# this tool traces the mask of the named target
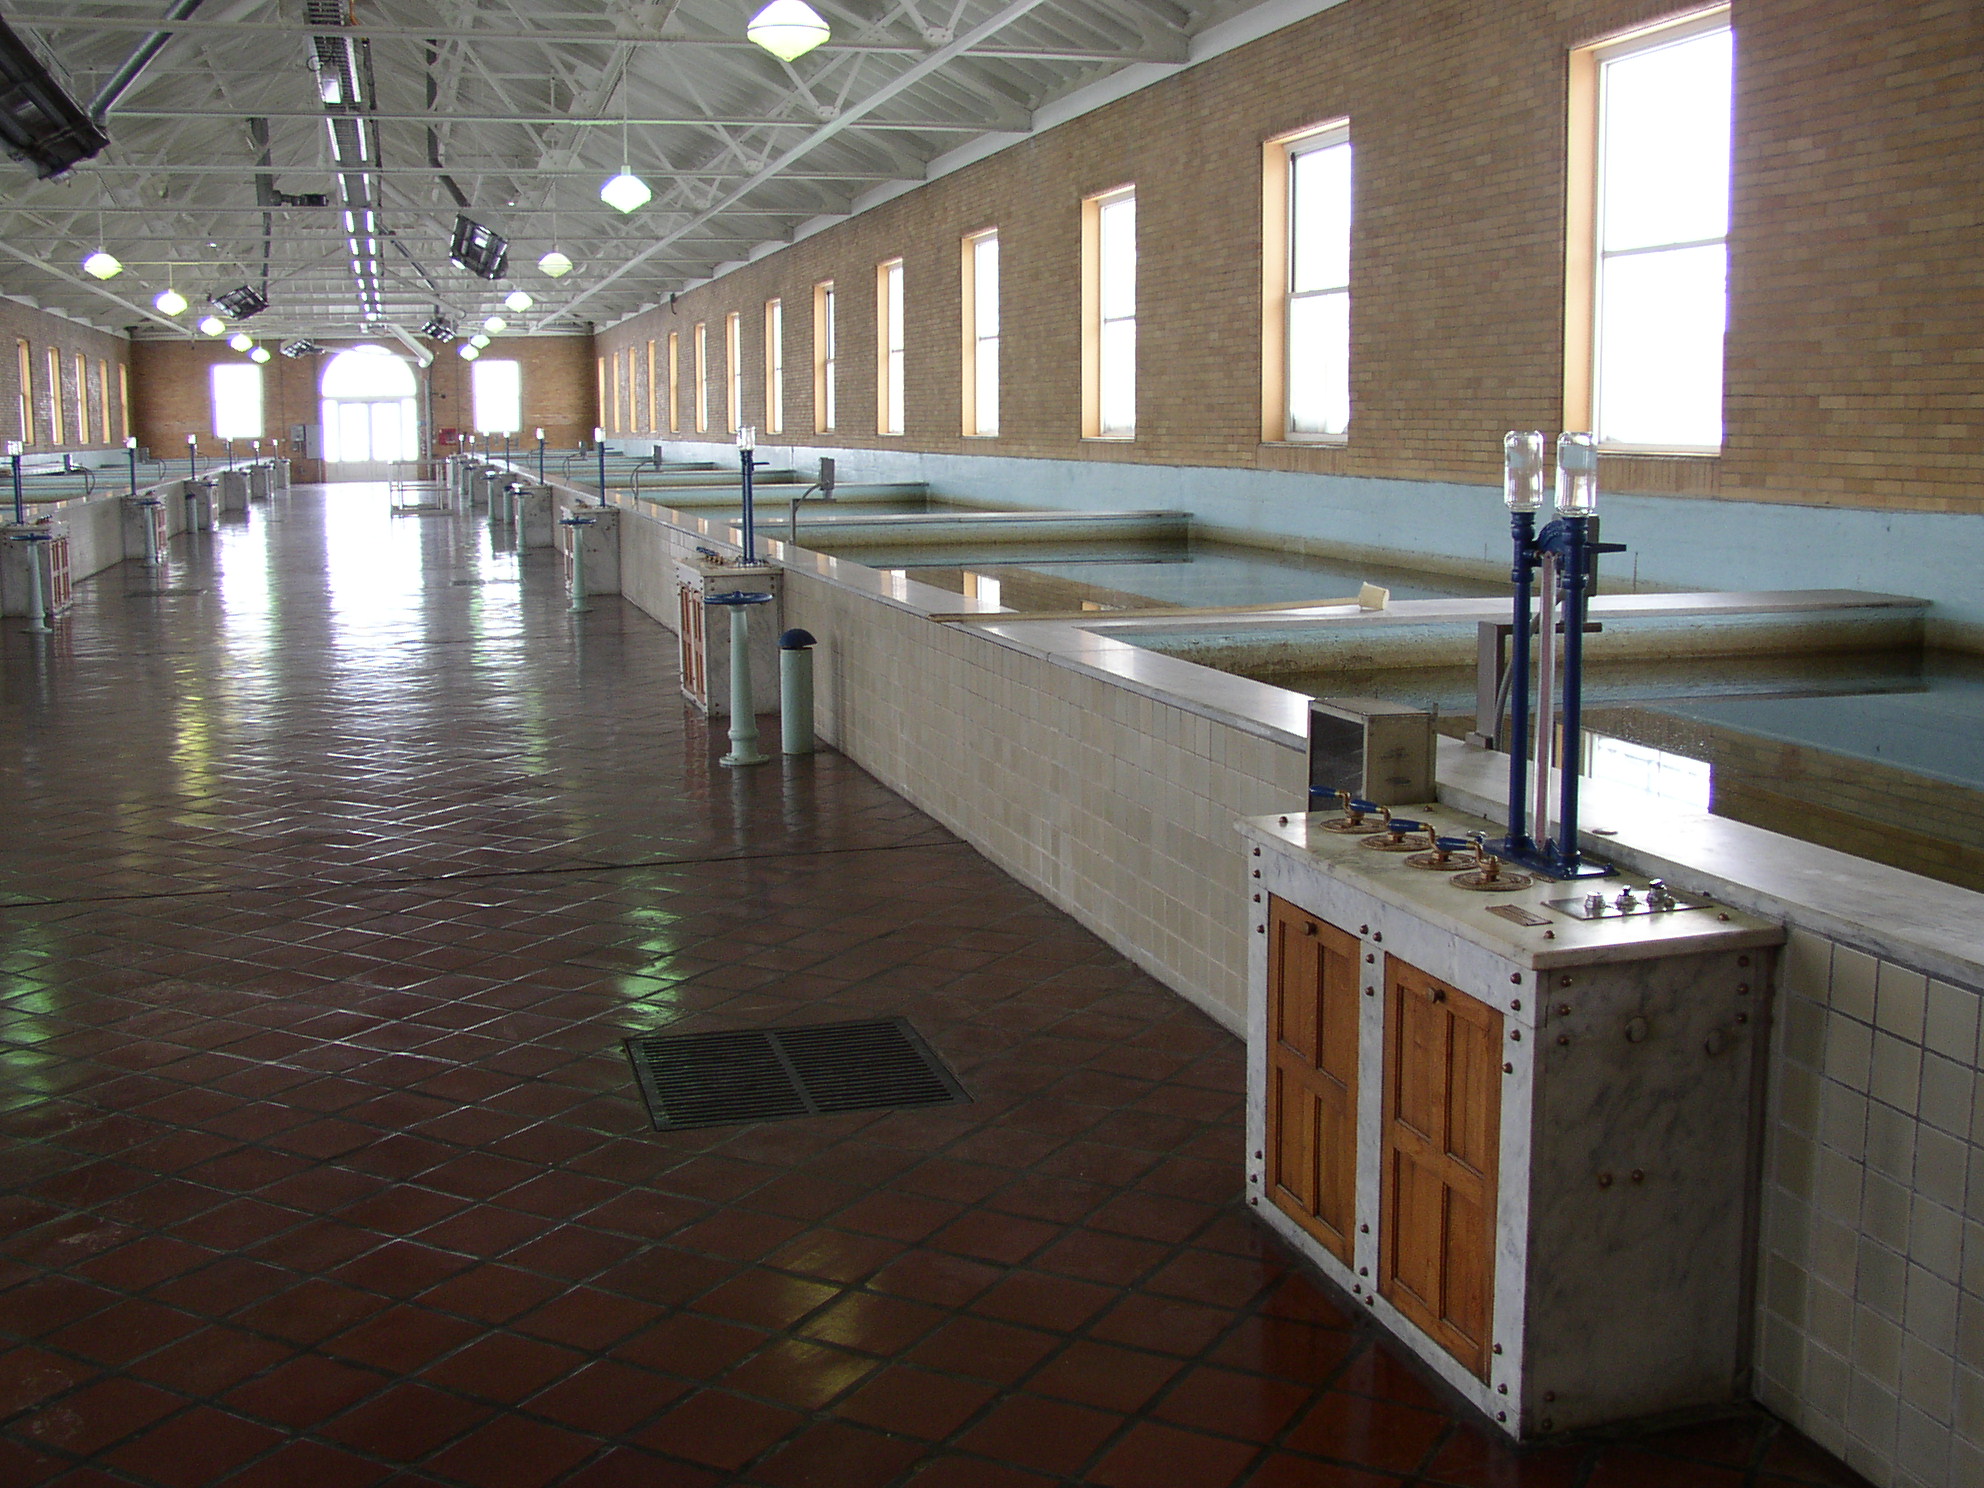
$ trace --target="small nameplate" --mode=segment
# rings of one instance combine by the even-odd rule
[[[1490,907],[1487,912],[1522,926],[1531,927],[1543,926],[1549,923],[1549,918],[1512,904],[1499,904]]]

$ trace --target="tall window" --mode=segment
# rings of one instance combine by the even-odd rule
[[[211,370],[212,419],[214,436],[224,439],[253,439],[264,435],[263,394],[263,371],[258,364],[229,362],[214,365]]]
[[[903,261],[896,257],[877,266],[877,338],[878,434],[901,435],[904,429],[905,372]]]
[[[815,415],[816,433],[835,430],[837,419],[836,395],[837,365],[835,290],[832,280],[815,286],[814,333],[815,382]]]
[[[667,404],[668,418],[668,427],[671,432],[679,432],[680,427],[679,404],[679,332],[671,331],[667,334],[666,367],[668,386]]]
[[[743,424],[743,371],[741,351],[741,315],[737,312],[729,312],[725,320],[725,344],[727,427],[734,434]]]
[[[1084,204],[1084,433],[1085,437],[1131,439],[1136,433],[1136,209],[1134,188],[1125,188],[1086,200]]]
[[[765,380],[764,402],[767,433],[782,433],[784,421],[783,388],[783,340],[782,301],[777,298],[766,300],[764,310],[764,358]]]
[[[694,413],[695,427],[698,432],[706,432],[708,428],[708,367],[706,322],[697,322],[693,330],[694,383]]]
[[[85,445],[91,443],[91,423],[87,357],[80,352],[74,355],[78,444]]]
[[[964,238],[962,262],[963,355],[963,433],[968,436],[989,437],[999,433],[999,356],[1000,332],[999,281],[999,241],[996,229]]]
[[[1566,422],[1588,424],[1604,447],[1713,454],[1721,445],[1734,48],[1725,10],[1641,32],[1572,54],[1573,130],[1568,329]]]
[[[647,401],[645,426],[649,431],[658,433],[661,427],[659,416],[658,388],[656,380],[657,368],[657,340],[650,338],[646,345]]]
[[[119,400],[121,416],[121,433],[128,438],[131,433],[131,422],[129,388],[128,363],[120,362],[118,366]]]
[[[110,443],[117,437],[112,428],[110,396],[110,377],[108,360],[99,358],[98,363],[98,374],[97,387],[99,414],[99,424],[102,442]]]
[[[610,406],[609,402],[607,364],[606,358],[602,356],[596,359],[598,426],[603,427],[608,423]]]
[[[421,447],[417,397],[418,385],[411,363],[375,344],[363,344],[333,357],[325,364],[320,381],[323,458],[333,464],[360,465],[419,459]]]
[[[34,440],[33,417],[33,376],[30,344],[26,338],[17,338],[17,366],[19,405],[18,429],[21,442],[31,444]]]
[[[610,357],[608,367],[609,389],[609,413],[606,423],[610,432],[619,433],[623,428],[623,404],[621,359],[617,352]]]
[[[522,428],[520,363],[514,360],[492,360],[484,358],[470,364],[472,404],[475,430],[479,433],[516,433]]]
[[[50,417],[51,443],[59,447],[65,442],[65,414],[63,396],[61,359],[58,349],[50,348],[47,353],[48,382],[50,397]]]
[[[1349,414],[1350,249],[1352,197],[1352,157],[1347,125],[1339,123],[1271,140],[1264,146],[1264,196],[1263,439],[1340,442],[1347,433]]]

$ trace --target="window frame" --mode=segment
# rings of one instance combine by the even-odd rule
[[[656,381],[657,347],[656,338],[648,338],[646,345],[646,371],[647,375],[646,392],[646,428],[651,432],[658,433],[660,429],[658,389]]]
[[[695,432],[708,433],[709,419],[707,321],[699,321],[694,324],[692,335],[692,353],[694,365],[693,411]]]
[[[66,437],[65,419],[66,415],[63,396],[61,354],[58,348],[47,348],[48,378],[50,397],[49,421],[52,434],[51,444],[58,449],[62,446]]]
[[[1263,142],[1262,276],[1262,443],[1331,447],[1347,446],[1353,411],[1347,412],[1343,431],[1304,431],[1293,428],[1294,305],[1297,299],[1341,294],[1354,314],[1354,268],[1342,286],[1297,293],[1293,280],[1297,260],[1295,195],[1297,162],[1302,155],[1340,147],[1352,149],[1352,199],[1346,221],[1353,236],[1355,217],[1354,184],[1355,156],[1349,117],[1340,116],[1269,138]],[[1346,386],[1351,369],[1343,367]]]
[[[666,335],[667,413],[668,430],[672,433],[680,433],[679,369],[680,365],[680,343],[679,331],[671,330]]]
[[[263,366],[250,362],[221,361],[210,364],[208,382],[209,406],[209,426],[214,438],[221,440],[240,440],[266,437],[267,420],[267,389]],[[254,427],[240,432],[223,432],[221,426],[221,411],[220,382],[223,376],[241,381],[244,386],[252,386],[255,391],[255,413]]]
[[[906,374],[906,337],[903,322],[906,307],[904,258],[900,254],[876,264],[876,433],[882,437],[902,437],[905,428]]]
[[[19,413],[20,441],[24,447],[35,444],[34,429],[35,423],[33,358],[30,340],[25,337],[17,337],[17,373],[19,381]]]
[[[1003,379],[1000,375],[1001,335],[1003,322],[1001,248],[997,226],[965,235],[961,241],[961,434],[968,438],[998,438],[1000,431],[1000,401]],[[978,251],[987,244],[992,248],[991,293],[995,312],[991,334],[985,334],[978,312],[979,278],[983,270]],[[989,344],[993,371],[989,420],[979,376],[979,362]]]
[[[741,313],[733,311],[725,315],[726,407],[728,432],[734,435],[742,428],[744,417],[744,374],[742,354]]]
[[[1727,437],[1726,419],[1720,419],[1722,438],[1715,446],[1679,442],[1637,443],[1604,439],[1598,427],[1604,257],[1600,242],[1605,153],[1602,131],[1605,64],[1724,29],[1735,35],[1730,5],[1724,3],[1693,9],[1574,48],[1569,56],[1566,180],[1566,236],[1564,382],[1564,427],[1593,431],[1601,454],[1694,458],[1719,458]],[[1719,241],[1724,251],[1724,358],[1721,370],[1722,407],[1727,410],[1727,266],[1732,224],[1727,224]],[[1689,240],[1682,243],[1631,250],[1628,256],[1709,244],[1717,239]],[[1732,73],[1732,154],[1735,80]]]
[[[1138,265],[1136,209],[1137,187],[1130,182],[1084,198],[1082,205],[1082,244],[1083,384],[1082,435],[1086,439],[1130,444],[1137,436],[1138,380],[1136,376],[1137,274],[1133,271],[1129,295],[1130,312],[1125,316],[1104,317],[1104,235],[1109,211],[1126,202],[1130,204],[1131,258]],[[1131,416],[1127,425],[1111,426],[1105,422],[1104,347],[1111,326],[1128,325],[1132,346],[1129,398]]]
[[[837,382],[838,360],[835,281],[828,279],[814,285],[814,329],[815,433],[835,433],[837,422]]]
[[[484,358],[469,363],[470,383],[469,407],[471,427],[476,434],[520,434],[522,426],[523,379],[521,362],[515,358]],[[493,375],[493,367],[505,366],[515,368],[515,422],[506,426],[483,417],[481,382]]]
[[[88,360],[86,353],[76,352],[73,357],[76,377],[75,402],[77,420],[76,427],[79,446],[86,446],[94,442],[91,438],[92,425],[89,393]]]
[[[783,314],[781,297],[771,297],[764,302],[764,389],[766,433],[782,434],[784,430],[783,349]]]

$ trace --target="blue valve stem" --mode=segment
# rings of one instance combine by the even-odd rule
[[[1531,700],[1530,658],[1535,520],[1532,512],[1515,512],[1510,515],[1514,553],[1511,577],[1515,592],[1510,646],[1510,737],[1506,740],[1509,766],[1507,847],[1518,854],[1530,845],[1527,829],[1527,755]],[[1489,721],[1477,720],[1477,730],[1484,732],[1500,729],[1500,718]]]

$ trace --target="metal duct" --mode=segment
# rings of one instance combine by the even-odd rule
[[[90,118],[101,124],[114,106],[139,79],[158,54],[172,40],[174,33],[166,29],[149,34],[131,56],[107,81],[89,107]],[[164,19],[169,22],[186,19],[201,7],[205,0],[175,0]]]

